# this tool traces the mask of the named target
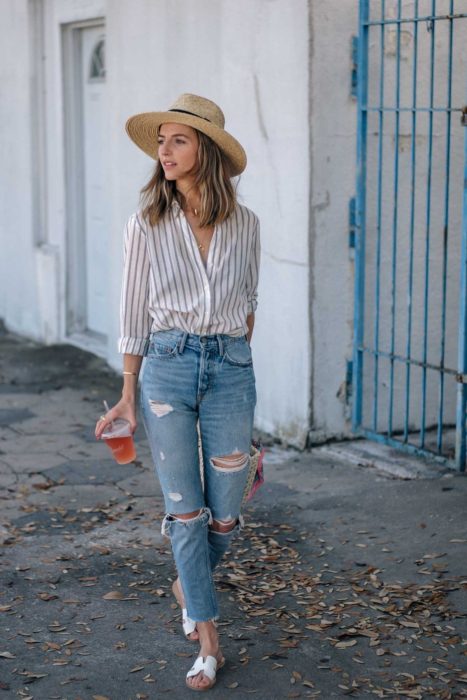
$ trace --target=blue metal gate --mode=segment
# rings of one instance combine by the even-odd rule
[[[358,165],[355,216],[355,296],[353,382],[353,431],[373,439],[414,453],[428,455],[464,471],[466,460],[467,355],[467,109],[467,23],[466,0],[413,0],[402,5],[401,0],[360,0],[357,75],[358,121]]]

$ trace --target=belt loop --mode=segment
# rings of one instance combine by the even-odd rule
[[[224,354],[224,344],[222,338],[223,337],[219,334],[218,333],[217,338],[218,343],[219,355],[222,357]]]
[[[188,333],[186,332],[184,332],[179,344],[179,353],[182,354],[184,354],[183,353],[188,335]]]

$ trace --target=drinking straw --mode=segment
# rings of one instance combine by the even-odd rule
[[[105,400],[103,400],[103,404],[105,409],[107,413],[111,410],[110,409],[108,402]],[[113,421],[111,421],[110,423],[111,431],[113,428]]]

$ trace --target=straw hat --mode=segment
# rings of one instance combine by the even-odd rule
[[[158,159],[157,129],[163,123],[176,123],[186,125],[196,129],[207,135],[213,140],[229,159],[233,167],[232,175],[238,175],[246,168],[246,154],[239,142],[224,129],[225,119],[222,110],[213,102],[205,98],[191,94],[182,94],[166,112],[151,112],[141,113],[130,117],[126,123],[126,131],[137,146],[154,159]]]

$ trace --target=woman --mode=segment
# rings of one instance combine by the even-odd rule
[[[143,356],[147,355],[141,384],[141,409],[155,465],[164,495],[166,512],[161,531],[170,537],[178,575],[172,589],[182,609],[185,636],[200,643],[200,654],[187,676],[186,684],[193,690],[207,690],[215,684],[217,669],[224,664],[215,623],[218,609],[212,574],[240,525],[240,507],[248,473],[256,392],[250,347],[256,304],[259,262],[259,227],[256,215],[237,203],[231,178],[241,173],[247,164],[243,148],[224,128],[224,115],[218,106],[205,98],[185,93],[167,112],[137,114],[128,120],[126,128],[131,139],[157,162],[153,176],[142,190],[141,209],[129,219],[125,233],[125,256],[121,306],[121,336],[118,349],[124,354],[124,380],[122,398],[97,424],[95,436],[100,437],[108,422],[120,416],[136,428],[135,396]],[[203,476],[200,472],[198,432],[201,440]]]

